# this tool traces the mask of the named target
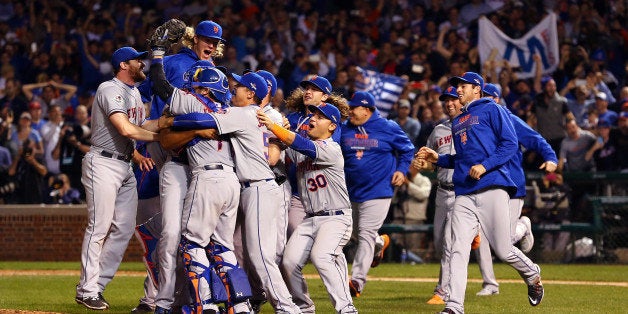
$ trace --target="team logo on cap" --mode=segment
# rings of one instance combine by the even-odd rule
[[[251,88],[251,89],[256,90],[256,84],[252,82],[250,83],[249,84]]]
[[[218,27],[217,26],[213,26],[213,31],[216,33],[218,33]]]
[[[453,86],[451,86],[447,88],[447,92],[450,93],[454,93],[455,91]]]
[[[360,102],[364,105],[367,106],[368,105],[368,101],[366,99],[362,99]]]

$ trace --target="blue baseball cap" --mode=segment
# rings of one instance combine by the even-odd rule
[[[268,86],[265,79],[261,76],[253,72],[250,72],[240,76],[234,73],[231,73],[231,77],[241,85],[245,87],[254,92],[256,96],[260,99],[264,99],[268,93]]]
[[[490,83],[486,83],[484,86],[483,91],[484,94],[494,97],[499,98],[501,97],[501,94],[498,86],[494,84]]]
[[[458,97],[458,96],[456,92],[456,87],[452,86],[450,86],[439,96],[439,100],[441,101],[445,101],[447,97],[452,97],[457,99]]]
[[[312,85],[316,87],[324,93],[329,95],[332,91],[332,87],[330,82],[325,78],[320,76],[315,75],[306,80],[301,81],[299,85],[303,88],[304,88],[308,85]]]
[[[212,21],[207,20],[199,23],[195,30],[195,34],[198,35],[209,38],[217,39],[221,41],[226,41],[222,37],[222,28],[219,24]]]
[[[356,91],[351,98],[348,103],[350,107],[356,107],[360,106],[367,107],[375,107],[375,100],[372,94],[362,91]]]
[[[624,119],[628,119],[628,112],[624,111],[620,112],[618,119],[620,120]]]
[[[611,123],[608,120],[604,119],[600,119],[597,124],[597,127],[602,127],[609,128],[611,127]]]
[[[461,82],[475,85],[480,86],[482,90],[484,86],[484,81],[482,77],[478,74],[474,72],[466,72],[460,77],[456,76],[449,79],[450,86],[451,85],[457,87]]]
[[[277,88],[277,83],[276,79],[273,74],[267,71],[263,70],[257,70],[259,71],[254,72],[263,78],[264,78],[267,83],[268,84],[266,85],[270,87],[270,91],[271,97],[276,95]]]
[[[118,49],[113,53],[111,60],[112,65],[114,69],[118,69],[121,62],[125,62],[131,60],[148,57],[148,51],[140,52],[136,51],[135,49],[131,47],[126,46]]]
[[[323,103],[322,105],[318,106],[312,105],[308,105],[308,109],[312,112],[318,111],[320,112],[326,117],[334,123],[338,125],[340,121],[341,117],[341,115],[339,109],[333,105],[329,103]]]

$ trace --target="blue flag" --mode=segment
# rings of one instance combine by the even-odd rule
[[[405,79],[392,75],[385,74],[370,70],[365,70],[359,67],[357,68],[362,77],[357,79],[356,80],[356,89],[369,92],[374,96],[377,107],[382,117],[387,117],[393,106],[400,96],[407,81]]]

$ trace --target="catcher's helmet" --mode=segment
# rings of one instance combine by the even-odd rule
[[[212,65],[200,64],[200,60],[186,72],[184,78],[188,87],[195,87],[199,86],[208,88],[214,96],[214,98],[223,104],[228,104],[230,101],[232,96],[229,90],[228,80],[225,74]]]

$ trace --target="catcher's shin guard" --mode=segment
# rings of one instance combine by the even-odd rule
[[[224,287],[227,297],[225,304],[227,308],[227,313],[231,314],[235,312],[233,307],[238,303],[245,302],[252,297],[251,287],[246,273],[237,263],[233,264],[226,261],[221,254],[228,253],[234,254],[229,249],[217,243],[211,242],[207,248],[207,252],[209,260],[212,261],[212,265],[219,276]]]
[[[204,249],[197,244],[182,238],[181,246],[183,262],[190,282],[190,291],[194,301],[193,307],[187,309],[192,313],[202,313],[204,304],[228,302],[228,295],[220,277],[216,272],[213,266],[213,262],[209,259],[210,265],[205,265],[193,260],[189,250],[196,249]],[[210,291],[210,298],[203,300],[200,289],[201,287],[201,280],[205,280]],[[193,267],[203,269],[200,274],[192,269]]]
[[[157,249],[158,239],[148,229],[144,224],[136,225],[135,232],[135,236],[139,239],[144,251],[143,256],[143,261],[147,269],[149,275],[157,288],[159,288],[158,281],[158,266],[156,262],[153,258],[155,253]]]

